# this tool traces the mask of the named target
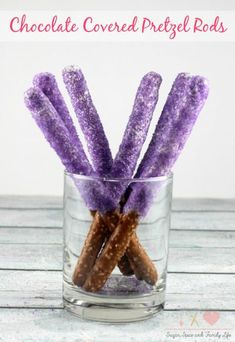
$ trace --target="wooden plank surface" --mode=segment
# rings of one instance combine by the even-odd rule
[[[63,199],[62,197],[54,196],[30,196],[10,195],[1,195],[0,198],[0,208],[11,209],[13,208],[18,209],[28,209],[26,208],[36,209],[41,208],[39,209],[46,208],[54,209],[58,208],[61,209],[63,205]]]
[[[22,271],[6,270],[4,271],[0,270],[0,307],[25,307],[38,308],[36,307],[47,308],[62,308],[62,272],[48,271]]]
[[[18,227],[48,227],[55,228],[62,227],[63,218],[63,214],[61,209],[0,209],[0,226],[5,227],[13,227],[11,226]]]
[[[231,230],[235,231],[235,212],[172,212],[172,216],[171,225],[172,229],[189,230]],[[58,209],[0,209],[0,227],[40,227],[57,228],[62,227],[63,217],[62,210]]]
[[[8,227],[6,228],[0,228],[0,244],[62,244],[62,228],[47,229],[49,228],[38,228],[40,227],[34,228],[30,227],[26,228]]]
[[[234,248],[192,248],[186,247],[180,248],[170,247],[168,270],[170,272],[186,272],[229,273],[235,273],[234,252]],[[48,244],[36,245],[38,244],[2,244],[0,250],[0,269],[11,269],[54,270],[62,270],[62,249],[60,245]]]
[[[170,235],[170,247],[165,310],[148,321],[119,326],[111,325],[104,329],[104,324],[81,321],[62,310],[62,234],[62,198],[32,196],[24,197],[0,196],[0,337],[0,341],[6,342],[17,341],[35,341],[39,342],[64,341],[92,342],[97,341],[157,341],[161,342],[176,341],[219,341],[218,336],[206,336],[206,332],[225,333],[232,335],[227,337],[221,335],[220,341],[235,341],[235,272],[235,200],[199,199],[177,199],[173,201],[172,228]],[[204,318],[205,310],[215,310],[219,316],[218,322],[212,326]],[[195,333],[205,334],[200,338],[193,335],[187,339],[184,334]],[[192,320],[196,314],[198,325],[192,328]]]
[[[222,312],[218,313],[218,321],[212,326],[204,319],[205,312],[183,311],[162,311],[156,316],[151,319],[145,321],[127,324],[117,325],[111,324],[107,325],[92,322],[82,321],[63,310],[56,310],[50,309],[46,310],[10,309],[2,309],[0,312],[0,320],[1,340],[5,342],[17,341],[20,342],[33,342],[31,341],[44,342],[108,342],[112,341],[119,342],[141,342],[146,341],[150,342],[191,341],[206,341],[213,342],[220,341],[212,335],[208,336],[208,331],[214,333],[228,334],[229,338],[219,340],[234,342],[234,330],[235,312]],[[192,337],[185,337],[185,333],[195,336],[200,333],[204,333],[204,338],[197,339]]]
[[[174,200],[173,198],[172,209],[175,211],[214,211],[218,212],[225,211],[235,211],[235,199],[225,199],[203,198],[175,198]]]
[[[172,212],[172,222],[171,227],[174,229],[199,230],[231,230],[235,231],[235,212]]]
[[[187,274],[169,273],[167,280],[167,291],[165,309],[170,310],[183,310],[188,309],[201,310],[210,308],[212,310],[235,310],[235,275],[227,274]],[[2,270],[0,273],[1,284],[0,282],[0,307],[24,308],[62,308],[62,273],[53,271],[18,271]]]
[[[169,243],[171,247],[189,247],[193,248],[202,247],[235,247],[235,232],[227,231],[208,231],[174,230],[170,231]],[[48,228],[34,228],[30,227],[28,228],[10,227],[6,228],[2,227],[4,228],[0,228],[0,244],[62,244],[62,228],[56,228],[52,229]]]
[[[60,245],[49,244],[39,245],[35,244],[31,245],[19,244],[2,244],[0,250],[0,269],[20,269],[35,270],[33,269],[42,270],[62,270],[62,249]]]
[[[173,211],[231,211],[235,211],[235,199],[225,199],[203,198],[174,198],[172,202],[172,207]],[[63,198],[56,196],[28,196],[0,195],[0,208],[52,208],[62,208],[63,202]]]

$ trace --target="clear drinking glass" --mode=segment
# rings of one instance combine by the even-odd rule
[[[107,322],[127,322],[136,321],[148,318],[163,308],[165,297],[168,251],[168,238],[170,223],[173,175],[146,179],[101,179],[65,173],[64,192],[64,226],[63,287],[64,306],[67,310],[84,319]],[[140,196],[139,200],[149,202],[147,211],[145,215],[137,218],[138,223],[128,240],[128,249],[125,249],[125,260],[130,268],[129,275],[123,275],[117,264],[112,272],[107,278],[104,284],[100,289],[93,291],[85,289],[83,284],[78,285],[74,284],[74,276],[78,261],[83,260],[83,265],[86,270],[85,274],[78,274],[87,280],[101,256],[115,231],[125,215],[121,212],[124,204],[130,194],[130,190],[137,186],[141,186],[144,191]],[[110,196],[119,184],[128,189],[120,202],[120,207],[114,212],[117,219],[112,227],[106,222],[103,227],[106,235],[98,255],[94,256],[92,246],[85,247],[89,260],[94,259],[88,272],[86,268],[86,261],[80,258],[84,250],[84,246],[88,233],[98,216],[103,223],[104,213],[96,213],[89,209],[84,198],[99,193],[100,188],[108,190],[101,192],[100,198]],[[156,271],[157,279],[149,281],[145,274],[139,274],[138,265],[143,273],[147,271],[149,266]],[[115,256],[110,252],[105,261],[106,263]],[[99,282],[98,278],[93,278],[93,284],[95,288]],[[97,243],[98,239],[94,238],[94,248]],[[124,228],[121,234],[124,236],[126,232]],[[115,243],[116,248],[119,248],[119,244]],[[102,278],[102,268],[99,274]],[[139,259],[141,255],[145,259]]]

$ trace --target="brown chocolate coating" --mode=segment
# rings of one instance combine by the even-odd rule
[[[128,258],[136,276],[138,280],[144,280],[151,285],[154,285],[157,281],[158,277],[156,269],[153,263],[144,249],[141,245],[136,234],[134,233],[133,233],[128,246],[126,250],[126,254]]]
[[[158,278],[156,269],[153,263],[144,249],[140,243],[136,234],[136,232],[133,232],[128,246],[125,255],[121,259],[118,264],[119,268],[124,275],[130,275],[134,273],[137,279],[141,280],[145,280],[149,284],[153,285],[157,282],[157,278]],[[105,221],[110,230],[114,230],[116,226],[120,217],[118,213],[114,212],[110,212],[105,215],[104,218]],[[133,272],[128,273],[130,269]]]
[[[134,274],[133,268],[129,259],[127,255],[125,253],[121,258],[118,263],[118,267],[123,275],[126,276],[130,276]]]
[[[92,268],[99,253],[107,234],[107,229],[105,224],[100,214],[96,212],[88,234],[81,253],[74,271],[73,276],[73,283],[78,286],[82,286],[85,281],[88,274]]]
[[[100,290],[103,286],[111,273],[121,258],[125,253],[127,247],[130,241],[132,235],[138,224],[138,215],[134,212],[130,212],[122,217],[118,225],[112,233],[104,248],[99,256],[96,261],[83,286],[82,287],[86,290],[92,292],[96,292]]]
[[[104,220],[110,233],[109,236],[111,235],[111,234],[118,224],[120,220],[121,215],[116,211],[111,211],[113,212],[107,212],[103,217]],[[129,276],[134,274],[133,269],[129,261],[128,257],[124,254],[121,258],[118,263],[118,266],[122,274],[126,276]]]

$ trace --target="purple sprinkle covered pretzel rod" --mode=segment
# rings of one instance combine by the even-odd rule
[[[133,174],[143,145],[145,141],[153,113],[157,103],[160,85],[162,80],[160,75],[154,72],[148,72],[142,79],[138,88],[135,99],[131,115],[127,124],[122,141],[117,154],[113,162],[113,166],[109,175],[110,178],[130,178]],[[135,232],[133,232],[129,249],[127,251],[127,266],[122,267],[124,271],[129,268],[129,260],[131,260],[131,268],[138,278],[145,279],[155,284],[157,277],[156,271],[148,256],[139,242]],[[106,187],[118,207],[119,202],[129,182],[125,182],[121,180],[116,182],[106,184]],[[116,225],[120,218],[114,213],[113,215]],[[149,271],[147,275],[142,271],[147,269]],[[141,264],[144,267],[140,267]],[[137,260],[140,261],[138,264]]]
[[[133,174],[141,149],[146,137],[149,126],[158,98],[158,93],[161,82],[161,76],[154,72],[150,72],[144,76],[138,88],[132,112],[124,134],[124,137],[118,151],[117,155],[112,163],[111,170],[107,171],[112,160],[106,136],[105,136],[101,122],[91,100],[84,76],[80,70],[74,67],[64,68],[63,74],[63,78],[82,129],[88,142],[88,147],[92,157],[96,173],[100,172],[102,176],[107,175],[111,178],[130,178]],[[117,205],[113,206],[113,202],[107,202],[108,206],[102,212],[113,210],[117,207],[121,196],[127,184],[123,182],[114,182],[111,186],[106,183],[106,190],[111,192],[111,197]],[[102,160],[109,160],[103,166]],[[104,167],[107,169],[104,171]]]
[[[48,72],[44,72],[35,75],[33,79],[33,85],[41,90],[49,100],[54,107],[60,117],[64,123],[70,134],[71,138],[74,143],[79,149],[81,154],[81,158],[85,157],[82,145],[77,133],[76,129],[74,125],[68,109],[65,102],[63,97],[59,89],[54,75]]]
[[[87,158],[81,142],[77,134],[77,132],[62,95],[59,89],[54,75],[47,72],[35,75],[33,82],[34,86],[40,89],[45,95],[49,100],[53,106],[66,127],[72,143],[76,146],[80,158],[85,161],[86,164],[90,163]],[[106,209],[105,204],[106,203],[108,207],[113,207],[112,202],[107,197],[105,201],[100,201],[100,194],[105,192],[100,184],[98,184],[98,188],[96,189],[90,184],[90,186],[86,188],[84,187],[82,192],[86,191],[86,204],[89,199],[90,204],[89,207],[92,207],[92,210],[97,210],[96,206],[102,208],[103,212]],[[78,179],[74,178],[75,182],[81,191],[82,188]],[[90,173],[84,174],[88,176],[91,175],[96,175],[96,169]],[[93,196],[95,199],[92,204],[90,199],[91,199]],[[80,173],[79,168],[76,173]],[[92,182],[87,181],[87,185]],[[92,166],[90,166],[90,170],[92,170]],[[65,168],[70,172],[68,168]],[[90,190],[91,194],[88,194]],[[56,114],[54,112],[54,117]]]
[[[166,145],[172,130],[177,123],[188,98],[188,89],[190,84],[192,80],[192,76],[186,73],[180,73],[176,78],[173,84],[159,119],[154,133],[151,141],[145,154],[143,159],[139,165],[136,173],[134,178],[148,177],[147,170],[151,175],[151,168],[146,168],[146,164],[149,164],[153,168],[155,168],[155,164],[152,164],[152,161],[157,159],[158,154],[164,144]]]
[[[97,175],[102,177],[108,175],[111,169],[113,161],[108,141],[98,114],[94,106],[82,71],[74,66],[70,66],[63,70],[63,79],[65,84],[80,125],[85,137],[94,168],[96,171]]]
[[[86,175],[94,175],[94,172],[88,160],[82,147],[74,144],[68,130],[63,121],[49,100],[39,88],[34,87],[29,89],[25,94],[25,104],[30,111],[37,124],[43,133],[46,139],[50,144],[60,158],[67,171],[71,173]],[[109,206],[115,206],[111,204],[112,201],[108,195],[103,191],[103,187],[101,183],[97,181],[95,187],[93,182],[88,180],[84,184],[75,178],[75,181],[86,204],[90,210],[98,210],[103,211]]]
[[[48,141],[58,154],[67,170],[71,172],[89,174],[87,175],[94,173],[86,157],[86,156],[67,108],[62,96],[59,90],[54,76],[48,73],[42,73],[34,76],[34,85],[39,88],[30,89],[25,96],[25,101],[27,106],[32,113],[34,118]],[[85,185],[72,175],[71,175],[84,200],[93,210],[96,209],[96,200],[105,205],[104,197],[102,197],[102,201],[99,200],[100,197],[100,193],[96,194],[98,183],[94,188],[94,183],[87,181]],[[97,241],[91,241],[94,253],[91,257],[90,252],[88,259],[92,265],[100,248],[104,240],[102,236],[105,238],[105,231],[96,227],[98,236],[93,234]],[[71,165],[68,153],[63,151],[66,145],[68,152],[72,155],[74,154],[73,147],[74,145],[77,156],[81,158],[81,166],[76,160],[75,166]],[[124,272],[127,267],[130,268],[128,260],[125,259],[125,263],[119,265]],[[77,281],[82,273],[79,268],[79,274],[76,275]],[[94,243],[98,245],[96,254],[95,251]],[[88,264],[87,259],[80,267]],[[90,229],[91,230],[95,222],[100,222],[96,219]],[[125,264],[125,270],[123,267]],[[84,260],[85,255],[83,255]]]
[[[127,178],[132,176],[143,144],[145,140],[149,126],[158,98],[158,93],[161,82],[161,78],[158,74],[151,72],[146,75],[142,79],[137,92],[132,112],[124,134],[123,140],[120,146],[119,151],[114,161],[109,177],[112,178]],[[73,278],[75,283],[81,285],[84,281],[84,274],[88,274],[88,270],[92,267],[95,260],[87,253],[87,249],[84,249],[75,269]],[[116,204],[115,207],[107,206],[105,212],[114,210],[118,204],[121,196],[127,185],[123,181],[103,184],[109,194],[110,193],[112,198]],[[137,269],[134,261],[137,256],[136,251],[144,258],[143,260],[147,266],[148,270],[151,270],[154,277],[154,283],[157,276],[154,267],[152,267],[151,262],[139,243],[136,235],[133,243],[132,252],[130,249],[129,254],[133,258],[132,267],[133,269],[140,274]],[[118,214],[113,213],[113,217],[115,221],[119,221],[119,217]],[[126,260],[124,269],[122,266],[122,271],[126,271],[126,264],[128,269],[130,264]],[[85,245],[92,244],[89,234]],[[97,225],[93,225],[93,232],[99,232]],[[102,140],[102,134],[100,137],[98,132],[97,141]],[[82,114],[86,117],[89,112],[86,111]],[[84,265],[88,265],[86,269],[84,269]],[[74,96],[79,97],[75,92]],[[93,139],[92,135],[88,138]],[[104,215],[104,220],[106,219],[106,215]],[[113,203],[109,202],[108,205]]]
[[[153,113],[157,104],[160,85],[162,80],[160,75],[154,72],[148,72],[142,79],[138,88],[135,99],[132,112],[129,119],[119,150],[113,162],[113,165],[109,175],[110,178],[128,178],[132,177],[134,171],[143,145],[145,141]],[[118,203],[127,185],[124,181],[121,181],[113,184],[109,191],[112,193],[112,196],[116,201]]]
[[[137,175],[141,178],[148,177],[154,177],[167,175],[170,171],[173,165],[179,156],[189,136],[199,114],[204,105],[208,95],[209,89],[207,80],[199,76],[190,77],[184,74],[180,74],[177,78],[169,95],[160,118],[155,130],[153,137],[140,165],[137,171]],[[132,184],[131,192],[124,208],[124,212],[135,211],[141,216],[145,216],[151,205],[153,195],[148,187],[144,184],[137,184]],[[167,134],[162,134],[164,128]],[[179,97],[182,96],[182,103]]]
[[[158,125],[158,138],[156,133],[155,139],[156,138],[152,145],[152,151],[154,151],[154,145],[158,142],[158,148],[155,157],[158,156],[157,161],[157,165],[152,166],[151,153],[149,153],[150,158],[144,158],[137,172],[138,177],[151,177],[166,174],[168,173],[184,145],[196,119],[188,117],[188,107],[190,107],[193,112],[194,107],[195,112],[198,110],[197,116],[204,103],[202,103],[200,110],[199,97],[197,99],[196,92],[200,95],[203,91],[203,84],[200,85],[199,81],[200,77],[194,77],[192,80],[188,75],[182,74],[178,76],[178,83],[175,96],[171,96],[172,100],[172,105],[170,101],[164,108],[168,108],[168,118],[166,113],[162,120],[160,118]],[[124,209],[124,213],[135,210],[138,216],[144,216],[146,212],[151,204],[151,196],[147,193],[145,185],[137,184],[132,185],[132,191]],[[88,206],[92,203],[99,210],[105,212],[107,208],[111,208],[114,204],[109,198],[105,199],[105,195],[103,187],[102,185],[97,192],[96,188],[90,191],[90,187],[86,187],[86,194],[82,193]],[[114,192],[115,202],[116,203],[118,197],[121,198],[117,191],[123,192],[118,185],[118,190]],[[118,162],[117,165],[121,166],[121,173],[124,169],[124,175],[120,176],[119,177],[130,177],[133,175],[125,176],[125,166]],[[66,166],[66,162],[63,159],[63,153],[60,153],[61,146],[59,146],[59,150],[57,152]],[[172,112],[175,107],[178,111],[178,114],[171,117]],[[133,149],[136,159],[135,166],[139,155],[135,149]],[[44,125],[38,124],[41,129],[45,131]],[[54,149],[54,141],[48,139]],[[53,124],[50,124],[50,132],[53,131]],[[36,109],[39,112],[43,111],[40,106]],[[132,163],[135,157],[131,158],[131,168],[133,164]],[[183,104],[185,105],[179,108],[179,103]],[[131,199],[133,203],[127,207]],[[181,77],[186,83],[180,81]],[[208,88],[205,96],[205,100],[208,92]],[[50,109],[46,104],[46,110]],[[176,127],[176,133],[172,127]],[[67,143],[72,141],[68,138]],[[185,135],[185,140],[181,137]],[[141,150],[142,145],[138,145]],[[181,94],[180,91],[180,84],[181,82]],[[192,123],[191,129],[189,122]],[[119,176],[115,176],[115,171],[113,177],[117,177]],[[180,115],[182,116],[182,120],[180,119]],[[183,127],[185,123],[187,127]],[[133,157],[131,153],[129,157]],[[156,174],[152,175],[154,171]],[[188,97],[192,96],[189,100]],[[175,82],[177,85],[177,80]]]
[[[73,173],[86,175],[90,175],[94,173],[86,156],[83,149],[78,149],[77,145],[74,145],[71,140],[68,130],[65,125],[62,119],[58,116],[57,112],[54,107],[49,100],[43,93],[39,88],[33,87],[28,90],[25,94],[25,102],[26,106],[30,111],[34,119],[52,148],[56,151],[67,171]]]
[[[110,178],[128,178],[132,176],[135,169],[136,165],[141,149],[146,138],[147,133],[158,98],[158,94],[161,81],[161,77],[157,73],[151,72],[144,76],[138,88],[132,112],[125,131],[123,139],[109,175]],[[105,260],[107,259],[109,263],[106,263],[98,257],[93,265],[94,260],[90,261],[89,255],[79,260],[74,272],[74,282],[81,285],[81,274],[87,273],[87,278],[84,284],[86,290],[97,288],[98,289],[106,279],[107,276],[112,269],[121,259],[117,259],[112,265],[108,272],[108,266],[113,259],[109,255],[105,255]],[[143,248],[140,244],[133,228],[133,234],[128,238],[131,242],[130,247],[127,251],[127,257],[126,261],[129,269],[129,262],[131,259],[131,268],[139,279],[144,279],[151,284],[155,284],[157,277],[157,273],[154,266]],[[107,191],[111,194],[112,198],[116,203],[117,208],[121,196],[129,182],[120,181],[105,184]],[[115,212],[111,214],[112,220],[111,225],[117,226],[113,231],[109,239],[107,240],[103,251],[108,250],[108,246],[111,246],[118,227],[118,223],[122,218]],[[102,277],[94,268],[101,262],[102,275],[106,269],[107,275]],[[126,252],[120,241],[118,247],[121,257]],[[83,265],[91,265],[94,267],[85,272]],[[89,280],[89,275],[94,271],[94,277],[95,283]],[[104,215],[104,220],[107,221],[107,225],[110,226],[108,221],[109,213]],[[125,230],[123,230],[122,235],[125,236]],[[122,270],[126,271],[126,265]],[[87,253],[85,249],[83,256]],[[94,225],[94,230],[97,228]]]

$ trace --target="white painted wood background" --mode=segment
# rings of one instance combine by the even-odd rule
[[[170,249],[167,285],[167,298],[164,311],[147,321],[122,325],[107,325],[91,322],[84,322],[64,311],[62,303],[62,203],[61,199],[46,197],[23,197],[1,196],[0,201],[0,341],[27,341],[47,342],[54,341],[82,341],[86,342],[101,341],[145,341],[149,342],[188,341],[235,341],[235,200],[177,200],[173,201],[172,228],[170,234]],[[206,311],[216,311],[220,317],[216,324],[210,325],[203,317]],[[196,337],[196,332],[202,332],[204,337]],[[212,334],[221,333],[221,339]],[[196,321],[191,325],[196,316]]]

